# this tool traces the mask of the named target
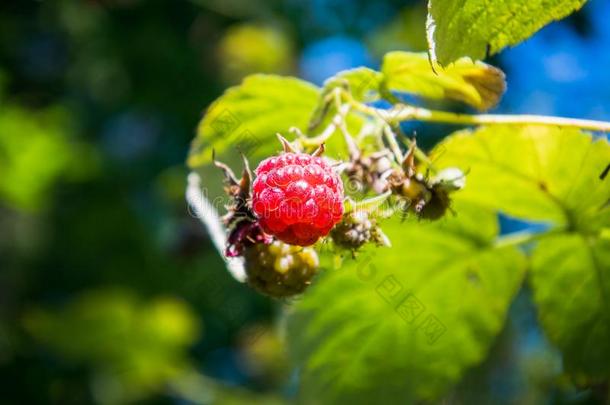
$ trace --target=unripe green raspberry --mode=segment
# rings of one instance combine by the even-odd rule
[[[319,266],[319,261],[317,253],[313,248],[290,245],[280,241],[276,240],[270,244],[260,243],[247,247],[244,254],[245,260],[245,266],[248,284],[262,293],[276,298],[287,297],[302,293],[309,285]]]
[[[389,246],[390,243],[377,224],[375,219],[371,218],[368,212],[361,210],[357,210],[344,215],[343,219],[331,232],[332,239],[337,246],[355,251],[368,242],[372,242],[379,246]]]
[[[366,212],[362,211],[356,211],[346,215],[345,215],[343,220],[333,229],[331,233],[333,240],[337,245],[350,249],[357,249],[366,243],[371,240],[373,225]]]

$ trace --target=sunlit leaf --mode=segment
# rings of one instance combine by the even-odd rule
[[[566,233],[546,238],[540,242],[533,252],[531,280],[540,320],[551,341],[561,349],[564,356],[564,365],[568,371],[586,374],[595,378],[610,376],[610,307],[610,241],[583,235]],[[605,224],[610,227],[610,221]]]
[[[398,403],[412,403],[418,400],[432,400],[439,397],[471,366],[481,361],[503,324],[508,306],[521,281],[524,270],[524,258],[515,248],[494,248],[492,242],[497,232],[495,216],[476,207],[458,204],[458,217],[434,223],[392,221],[383,227],[392,241],[393,248],[381,248],[360,252],[357,261],[348,261],[339,270],[327,270],[302,299],[296,303],[288,319],[288,343],[301,369],[301,393],[305,400],[315,399],[316,403]]]
[[[601,175],[610,162],[610,146],[606,138],[595,138],[581,131],[539,126],[522,127],[490,126],[473,132],[464,131],[452,136],[436,148],[433,156],[438,164],[458,166],[468,171],[466,188],[460,193],[460,197],[523,219],[545,221],[555,228],[552,234],[545,237],[534,247],[531,270],[531,282],[540,320],[551,341],[563,351],[566,370],[595,377],[609,376],[610,368],[607,359],[610,353],[610,240],[605,236],[610,228],[610,180]]]
[[[465,189],[461,192],[462,198],[523,219],[553,222],[559,225],[580,228],[589,228],[597,225],[591,219],[598,216],[610,197],[610,181],[600,179],[600,175],[610,161],[610,145],[605,138],[595,138],[578,130],[546,126],[529,126],[523,127],[494,125],[471,131],[461,131],[449,137],[435,148],[431,158],[440,166],[456,166],[468,173]]]
[[[382,80],[382,74],[374,70],[364,67],[352,69],[343,71],[328,79],[324,84],[323,93],[327,94],[331,92],[331,90],[337,87],[342,87],[348,90],[354,98],[360,101],[370,101],[371,97],[367,97],[367,95],[373,94],[373,97],[379,90],[379,86]]]
[[[197,135],[192,145],[188,160],[189,167],[195,168],[211,162],[213,149],[219,155],[229,149],[240,150],[253,159],[263,157],[281,148],[276,137],[276,133],[287,135],[289,129],[293,126],[305,131],[310,118],[318,102],[319,91],[316,87],[306,82],[294,78],[260,74],[246,77],[241,85],[229,89],[208,108],[199,126]]]
[[[532,35],[541,28],[552,21],[561,19],[582,7],[586,0],[474,0],[429,0],[429,11],[427,25],[428,44],[431,55],[442,64],[447,64],[463,56],[467,56],[477,59],[484,59],[487,54],[495,54],[507,46],[515,45]]]
[[[485,63],[473,61],[469,58],[462,58],[445,67],[437,66],[433,69],[430,61],[425,53],[397,52],[391,52],[385,55],[382,67],[386,87],[390,90],[409,93],[419,96],[432,99],[444,99],[460,101],[482,110],[490,108],[496,105],[505,90],[505,78],[502,71]]]

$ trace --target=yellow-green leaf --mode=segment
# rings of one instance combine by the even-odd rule
[[[552,234],[543,236],[533,250],[531,269],[531,285],[540,321],[550,340],[562,351],[566,371],[595,378],[608,377],[610,369],[607,359],[610,353],[610,240],[607,236],[610,228],[610,180],[602,175],[610,160],[610,145],[606,138],[598,137],[577,130],[546,126],[531,126],[521,127],[496,125],[472,131],[464,131],[452,136],[435,148],[433,156],[437,164],[457,166],[468,172],[465,189],[458,194],[460,198],[524,219],[550,222],[554,228]]]
[[[267,155],[279,149],[275,133],[286,134],[291,127],[296,127],[304,131],[310,118],[318,103],[319,90],[309,83],[295,78],[259,74],[246,77],[240,85],[229,89],[208,108],[198,128],[197,135],[192,145],[187,164],[193,169],[211,162],[213,149],[218,155],[230,149],[241,150],[249,157],[255,158]]]
[[[496,217],[478,207],[466,204],[455,204],[459,216],[436,222],[401,222],[396,218],[382,227],[392,241],[393,248],[375,248],[361,252],[355,260],[348,259],[339,270],[326,270],[306,294],[294,305],[288,319],[288,344],[300,367],[301,395],[305,403],[332,404],[342,403],[359,404],[400,404],[439,399],[461,377],[467,368],[483,360],[496,335],[503,326],[509,304],[520,285],[526,261],[516,248],[494,248],[493,241],[497,233]]]
[[[352,96],[359,101],[369,101],[370,98],[375,98],[375,94],[379,92],[379,86],[382,80],[382,75],[381,73],[366,67],[360,67],[358,68],[342,71],[327,80],[324,84],[324,88],[323,93],[328,94],[333,89],[337,87],[343,87],[349,90]]]
[[[456,166],[468,173],[465,189],[460,192],[465,199],[522,219],[544,221],[581,229],[598,226],[593,219],[608,209],[607,203],[610,198],[610,180],[601,180],[600,175],[610,161],[610,145],[605,138],[596,138],[579,130],[547,126],[520,126],[492,125],[473,131],[461,131],[449,137],[435,148],[431,158],[441,167]]]
[[[505,77],[502,71],[494,67],[478,61],[474,61],[469,58],[462,58],[445,67],[437,66],[433,69],[430,61],[425,53],[391,52],[385,55],[382,67],[385,83],[389,90],[404,92],[431,99],[444,99],[460,101],[482,110],[488,109],[496,105],[505,91]]]
[[[540,320],[550,340],[560,348],[564,356],[564,365],[567,371],[587,375],[594,378],[607,378],[610,374],[610,286],[610,241],[595,237],[566,233],[546,238],[538,244],[533,253],[531,272],[531,282]],[[610,226],[608,221],[605,226]]]

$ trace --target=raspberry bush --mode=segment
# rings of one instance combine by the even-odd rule
[[[534,405],[539,404],[610,405],[610,123],[580,118],[610,118],[610,0],[275,0],[271,1],[213,0],[164,1],[122,0],[41,1],[0,0],[0,404],[35,404],[386,405]],[[526,44],[490,58],[585,4],[587,8],[567,21],[555,23]],[[185,152],[185,139],[200,118],[186,168],[177,162]],[[574,115],[570,118],[510,114],[528,109]],[[186,184],[188,205],[180,198]],[[355,68],[335,72],[338,64]],[[422,49],[422,53],[389,50]]]
[[[483,360],[504,326],[509,308],[527,281],[546,336],[563,354],[565,372],[591,388],[610,378],[610,306],[610,238],[610,144],[595,131],[610,131],[610,123],[554,117],[484,114],[498,103],[505,90],[505,74],[493,66],[458,55],[452,50],[473,45],[472,56],[496,51],[536,30],[532,27],[511,37],[480,32],[481,38],[460,38],[460,48],[432,42],[429,55],[390,51],[377,71],[364,67],[337,73],[320,88],[295,78],[254,74],[219,98],[206,112],[188,158],[193,171],[202,171],[212,160],[224,170],[229,202],[223,221],[227,255],[239,261],[244,280],[257,291],[275,298],[298,297],[287,314],[287,344],[300,371],[299,380],[306,403],[364,403],[381,402],[429,403],[444,397],[468,370]],[[413,121],[467,126],[432,146],[405,129],[405,123]],[[456,27],[443,25],[442,0],[431,6],[429,40],[444,38]],[[501,235],[498,215],[544,224],[520,233]],[[245,171],[239,181],[219,159],[234,162],[238,148],[246,155]],[[457,101],[482,113],[457,113],[427,108],[429,100],[444,108]],[[476,21],[480,13],[470,6],[457,7],[455,21]],[[239,125],[222,125],[229,111]],[[257,167],[251,174],[248,161]],[[577,317],[583,322],[567,322]]]

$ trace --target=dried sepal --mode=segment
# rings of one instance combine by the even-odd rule
[[[399,200],[404,215],[411,210],[420,218],[434,220],[443,217],[450,208],[451,202],[450,194],[464,187],[465,183],[465,174],[457,168],[450,168],[444,169],[431,178],[427,169],[425,174],[418,171],[415,158],[416,146],[416,141],[412,140],[409,148],[401,164],[400,169],[394,170],[388,178],[392,192]]]
[[[284,137],[281,134],[277,133],[276,135],[278,139],[282,145],[283,149],[283,152],[287,152],[298,153],[299,151],[295,146]]]

